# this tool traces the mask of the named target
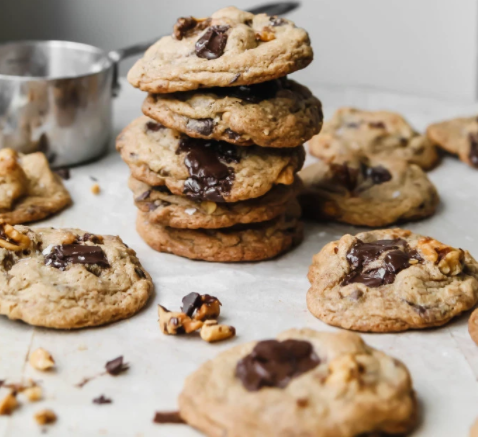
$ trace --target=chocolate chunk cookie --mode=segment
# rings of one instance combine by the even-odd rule
[[[168,127],[184,133],[191,137],[226,141],[238,145],[247,146],[255,144],[266,147],[294,147],[299,146],[320,132],[323,117],[320,101],[314,97],[308,89],[291,80],[283,78],[254,85],[246,86],[207,89],[202,91],[148,96],[143,105],[143,113]]]
[[[435,144],[439,147],[452,154],[458,155],[459,159],[474,168],[478,168],[478,116],[464,118],[459,118],[443,122],[430,125],[427,129],[427,136],[431,142]]]
[[[134,251],[126,246],[119,237],[94,235],[77,229],[30,228],[23,226],[3,225],[0,230],[0,313],[12,319],[19,319],[32,325],[62,329],[70,329],[101,325],[131,316],[142,308],[151,294],[153,287],[150,276],[141,266]]]
[[[47,160],[43,153],[38,152],[27,155],[19,154],[11,149],[1,149],[0,154],[0,221],[12,224],[26,223],[43,219],[63,209],[71,203],[71,199],[60,178],[51,171]]]
[[[301,211],[295,200],[284,214],[270,221],[252,224],[241,225],[217,230],[200,229],[194,230],[172,228],[149,222],[147,214],[139,211],[137,221],[137,231],[146,243],[157,251],[171,253],[192,259],[203,260],[215,262],[239,262],[264,260],[272,258],[288,250],[302,240],[302,225],[298,220]]]
[[[291,186],[278,185],[261,197],[235,203],[217,203],[210,201],[195,201],[183,196],[173,195],[166,186],[153,187],[133,178],[129,179],[129,187],[133,191],[136,206],[144,212],[149,222],[169,227],[195,229],[199,228],[214,229],[235,226],[233,225],[268,221],[284,213],[288,203],[297,192],[300,185],[299,180]]]
[[[439,202],[437,190],[424,171],[416,165],[412,165],[400,160],[373,157],[369,158],[352,157],[348,160],[328,163],[320,161],[302,170],[299,175],[304,183],[304,189],[300,196],[300,200],[305,216],[318,220],[334,220],[360,226],[379,227],[388,225],[401,221],[415,220],[427,217],[434,213]]]
[[[415,234],[410,231],[398,229],[363,232],[356,236],[346,235],[339,240],[328,244],[314,257],[308,275],[311,285],[307,297],[308,308],[317,317],[329,324],[348,329],[372,332],[392,332],[441,326],[457,315],[473,307],[478,301],[478,264],[468,252],[445,245],[432,238]]]
[[[117,139],[117,147],[124,161],[129,165],[133,177],[152,186],[166,185],[173,194],[185,195],[194,200],[221,202],[235,202],[262,196],[277,184],[291,185],[294,181],[294,173],[302,167],[305,156],[303,147],[280,149],[256,147],[241,148],[231,144],[212,140],[194,139],[178,132],[167,128],[144,116],[132,122]]]
[[[420,135],[398,114],[386,111],[365,111],[352,108],[342,108],[337,110],[331,120],[326,122],[320,134],[311,139],[309,143],[310,152],[319,158],[329,161],[343,156],[347,157],[355,153],[364,154],[368,156],[380,156],[393,159],[400,159],[419,166],[425,170],[433,167],[439,161],[435,146],[424,136]]]
[[[150,93],[164,93],[193,90],[200,88],[248,85],[278,78],[305,67],[312,61],[313,54],[307,32],[297,27],[290,20],[274,17],[270,17],[265,14],[254,15],[240,10],[233,6],[216,11],[210,18],[198,19],[192,17],[180,18],[175,25],[173,35],[164,37],[147,50],[143,58],[138,61],[129,72],[128,79],[132,85]]]
[[[407,434],[414,426],[417,418],[417,405],[410,375],[406,367],[399,361],[365,344],[357,334],[343,332],[333,333],[317,332],[310,329],[291,329],[282,333],[274,340],[251,342],[233,347],[205,363],[187,378],[179,398],[180,415],[190,425],[210,436],[362,436],[381,434],[394,436]]]

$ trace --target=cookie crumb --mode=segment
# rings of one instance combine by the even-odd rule
[[[127,363],[123,363],[123,356],[121,356],[119,357],[107,362],[105,365],[106,371],[111,375],[115,376],[125,371],[130,367]]]
[[[201,338],[207,342],[215,342],[224,340],[235,336],[236,332],[235,327],[219,324],[214,320],[206,320],[201,329],[200,334]]]
[[[108,398],[103,395],[100,395],[100,396],[94,399],[93,398],[93,403],[98,404],[111,404],[112,402],[112,400]]]
[[[43,409],[45,410],[38,411],[34,416],[34,417],[36,421],[39,425],[43,425],[50,424],[55,422],[57,418],[56,414],[51,410],[49,409]]]
[[[0,399],[0,415],[10,415],[18,406],[18,402],[14,393],[15,392],[11,392],[5,396],[1,401]]]
[[[55,366],[55,362],[53,358],[50,353],[42,348],[38,348],[30,355],[29,362],[32,367],[40,371],[47,371]]]
[[[91,191],[94,195],[98,195],[101,191],[101,189],[98,183],[92,185],[90,191],[91,189]]]

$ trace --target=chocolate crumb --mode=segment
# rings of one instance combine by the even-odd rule
[[[105,367],[107,372],[111,375],[115,376],[125,371],[129,368],[129,364],[123,363],[123,356],[121,356],[117,358],[110,361],[106,363]]]
[[[55,170],[55,173],[59,175],[62,179],[67,180],[69,180],[71,176],[70,173],[70,169],[65,167],[66,168],[60,168]]]
[[[172,411],[168,412],[156,412],[154,417],[153,422],[159,424],[184,424],[185,422],[181,417],[179,412],[177,411]]]
[[[182,302],[182,309],[181,307],[182,312],[186,314],[187,316],[192,317],[192,316],[197,309],[201,306],[202,302],[202,300],[200,294],[195,292],[192,292],[187,295],[183,297]]]
[[[100,395],[100,396],[94,399],[93,398],[93,403],[98,404],[111,404],[112,402],[112,400],[108,398],[107,399],[104,395]]]

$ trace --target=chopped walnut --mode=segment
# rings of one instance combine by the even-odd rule
[[[30,387],[25,389],[23,392],[27,398],[30,402],[35,402],[41,400],[42,396],[42,391],[41,387],[35,385],[35,386]]]
[[[6,395],[3,399],[0,400],[0,415],[10,415],[18,406],[18,402],[17,400],[14,392],[10,392],[10,393]]]
[[[215,202],[209,201],[204,201],[200,203],[201,207],[201,208],[205,210],[207,213],[208,214],[212,214],[217,209],[217,205]]]
[[[12,226],[8,224],[1,224],[2,229],[0,233],[0,247],[12,251],[18,251],[29,248],[31,244],[30,238],[26,235],[21,233]]]
[[[159,324],[161,331],[165,334],[174,335],[187,333],[191,333],[201,328],[203,324],[202,321],[193,320],[183,312],[172,312],[160,305],[158,306]]]
[[[56,414],[51,410],[49,409],[45,409],[38,412],[34,415],[34,417],[36,421],[39,425],[43,425],[50,424],[55,422],[57,418]]]
[[[441,272],[446,275],[452,275],[452,276],[460,274],[462,272],[464,264],[464,251],[460,249],[454,249],[451,251],[447,252],[439,262],[438,267]]]
[[[208,342],[215,342],[227,339],[235,336],[236,332],[235,327],[219,324],[214,320],[206,320],[201,328],[200,335],[202,339]]]
[[[289,166],[285,168],[281,171],[275,182],[277,184],[291,185],[294,181],[295,176],[294,175],[294,171],[292,167]]]
[[[99,184],[96,183],[92,185],[90,191],[91,189],[91,191],[94,195],[98,195],[100,193],[101,189],[99,185]]]
[[[51,354],[42,348],[38,348],[30,355],[29,362],[32,367],[38,370],[43,371],[49,370],[55,366],[55,362]]]
[[[255,35],[256,40],[264,42],[268,42],[273,40],[276,39],[275,33],[274,32],[270,27],[266,26],[260,32],[256,32]]]

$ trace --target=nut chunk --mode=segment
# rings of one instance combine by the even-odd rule
[[[13,392],[10,392],[9,394],[5,396],[1,401],[0,399],[0,415],[10,415],[18,406],[18,402]]]
[[[161,330],[164,334],[173,335],[191,333],[201,328],[203,324],[201,321],[192,320],[191,318],[184,313],[180,312],[172,312],[160,305],[158,306],[159,324]]]
[[[57,418],[56,414],[51,410],[47,409],[45,409],[38,412],[34,415],[34,417],[37,423],[41,425],[50,424],[55,422]]]
[[[235,336],[236,332],[235,327],[219,324],[214,320],[209,320],[203,323],[200,333],[202,339],[208,342],[215,342],[227,339]]]
[[[49,370],[55,366],[55,362],[51,354],[42,348],[37,348],[30,356],[29,362],[32,367],[38,370],[43,371]]]

